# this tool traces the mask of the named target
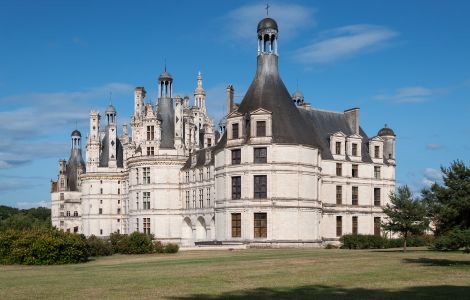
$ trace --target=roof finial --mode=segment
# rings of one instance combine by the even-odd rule
[[[386,122],[384,125],[384,128],[387,128],[388,126]]]
[[[112,91],[110,91],[109,94],[109,105],[112,105]]]
[[[166,72],[167,71],[167,67],[166,58],[164,58],[164,71]]]
[[[269,3],[266,3],[266,8],[265,6],[267,17],[269,14],[269,10],[270,6]]]

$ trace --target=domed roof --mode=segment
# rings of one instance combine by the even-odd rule
[[[257,30],[258,33],[263,30],[270,29],[272,29],[278,31],[278,27],[277,23],[274,19],[267,17],[269,18],[265,18],[258,23]]]
[[[170,73],[168,72],[167,71],[165,67],[165,70],[161,73],[159,77],[159,81],[172,81],[173,78],[172,77]]]
[[[71,134],[72,137],[81,137],[81,134],[78,130],[74,130]]]
[[[116,110],[114,106],[110,104],[107,108],[105,112],[105,114],[116,114]]]
[[[387,123],[386,125],[385,123],[384,128],[380,129],[378,133],[378,136],[396,136],[394,132],[391,128],[387,127]]]
[[[297,90],[292,94],[292,98],[295,99],[299,99],[299,98],[303,99],[304,97],[303,93],[299,90]]]

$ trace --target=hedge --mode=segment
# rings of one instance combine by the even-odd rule
[[[341,248],[346,249],[375,249],[394,248],[398,248],[403,247],[404,242],[403,238],[390,239],[380,236],[373,235],[351,234],[343,235],[340,239],[341,244],[342,242]],[[429,245],[431,238],[426,236],[412,236],[407,238],[407,246],[412,247],[416,247]]]
[[[432,249],[442,251],[454,251],[463,248],[465,253],[470,253],[470,229],[462,230],[457,228],[451,231],[444,235],[437,237],[433,244],[429,247]]]

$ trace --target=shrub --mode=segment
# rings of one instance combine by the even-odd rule
[[[179,245],[177,244],[171,243],[169,243],[165,245],[164,250],[165,253],[177,253],[179,250]]]
[[[154,244],[154,252],[159,253],[177,253],[179,250],[179,245],[177,244],[172,243],[164,244],[160,241],[155,241]]]
[[[154,251],[157,253],[164,253],[165,251],[165,245],[160,241],[155,241],[154,244]]]
[[[113,250],[110,241],[99,238],[93,235],[92,235],[87,239],[87,243],[89,251],[89,255],[94,257],[101,256],[108,256],[113,254]]]
[[[88,248],[85,237],[82,235],[67,233],[53,229],[42,229],[40,230],[18,231],[17,232],[9,231],[0,233],[0,243],[2,243],[2,263],[9,263],[35,265],[77,263],[88,261]]]
[[[334,244],[328,243],[327,245],[326,243],[325,249],[337,249],[340,247]]]
[[[384,237],[372,235],[350,234],[346,235],[343,235],[340,240],[342,244],[341,248],[350,249],[376,249],[385,248],[386,243],[386,239]]]
[[[464,230],[458,229],[454,229],[446,234],[442,235],[435,239],[434,243],[432,244],[430,248],[441,251],[449,251],[457,250],[463,247],[465,253],[470,253],[470,229]]]
[[[138,232],[134,232],[129,235],[124,234],[114,233],[110,235],[110,240],[112,247],[114,253],[129,254],[139,254],[152,253],[154,249],[154,246],[152,242],[152,236],[150,235]]]

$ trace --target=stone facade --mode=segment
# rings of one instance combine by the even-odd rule
[[[130,121],[132,136],[128,132],[128,126],[124,125],[119,136],[116,124],[117,113],[113,105],[106,108],[104,127],[99,112],[90,112],[90,131],[86,139],[86,164],[81,157],[81,133],[73,131],[71,156],[68,161],[59,160],[59,177],[52,184],[52,225],[64,230],[82,233],[86,235],[107,236],[113,232],[128,233],[138,231],[152,234],[159,240],[192,246],[196,243],[243,243],[262,246],[299,246],[314,247],[337,242],[340,236],[347,233],[380,234],[379,222],[384,216],[382,209],[387,202],[389,193],[395,189],[395,134],[389,127],[382,128],[376,136],[369,138],[360,126],[359,109],[355,108],[339,113],[312,108],[298,89],[291,97],[278,74],[277,23],[267,17],[258,24],[258,63],[256,76],[241,103],[233,103],[234,86],[227,86],[227,113],[217,130],[208,114],[202,76],[199,72],[192,107],[188,97],[173,96],[173,78],[165,69],[158,79],[158,98],[154,101],[145,102],[146,90],[138,86],[134,92],[134,112]]]

